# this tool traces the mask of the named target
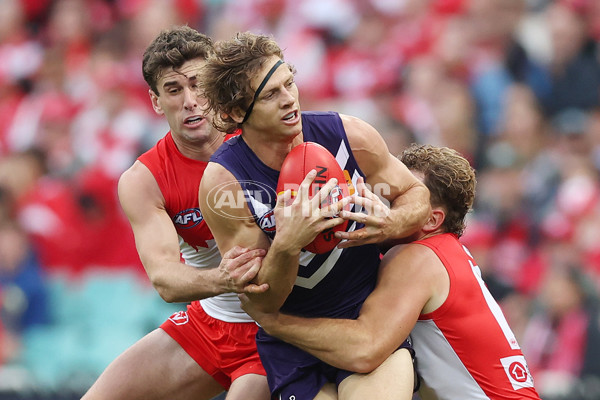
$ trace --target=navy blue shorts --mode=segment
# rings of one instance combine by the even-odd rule
[[[256,336],[257,347],[263,366],[267,372],[267,378],[272,397],[284,400],[292,399],[297,400],[312,400],[326,383],[335,383],[337,387],[344,379],[353,374],[353,372],[334,367],[324,362],[302,350],[265,333],[263,329],[259,329]],[[414,354],[410,343],[407,339],[399,348],[408,348],[410,352]]]

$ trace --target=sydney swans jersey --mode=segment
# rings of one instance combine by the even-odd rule
[[[379,264],[379,250],[374,244],[346,249],[334,249],[324,254],[316,254],[303,250],[300,257],[300,266],[294,288],[280,310],[302,316],[342,317],[355,318],[363,301],[374,288]],[[273,215],[273,209],[276,203],[276,188],[280,172],[265,165],[252,151],[243,140],[242,135],[231,139],[222,145],[213,156],[210,161],[221,164],[235,176],[244,191],[245,198],[241,200],[249,207],[257,225],[271,238],[276,234],[276,227]],[[317,142],[329,150],[335,157],[341,168],[346,171],[354,183],[362,174],[351,151],[341,119],[337,113],[302,112],[303,141]],[[348,231],[358,227],[354,223],[349,225]]]
[[[204,268],[217,268],[221,260],[221,256],[211,232],[203,218],[199,207],[198,196],[199,185],[207,163],[185,157],[178,151],[170,132],[151,149],[138,158],[152,173],[160,189],[165,200],[165,209],[172,220],[179,237],[180,249],[182,257],[188,265]],[[248,322],[253,321],[241,308],[237,293],[226,293],[199,301],[207,314],[214,318],[229,322]]]
[[[447,299],[439,309],[420,316],[411,334],[417,357],[417,367],[422,379],[421,395],[424,400],[433,399],[457,400],[462,399],[490,399],[494,400],[523,399],[539,399],[523,354],[499,306],[493,298],[482,279],[479,268],[466,248],[451,234],[443,234],[414,242],[428,247],[434,251],[446,268],[450,281],[450,290]]]

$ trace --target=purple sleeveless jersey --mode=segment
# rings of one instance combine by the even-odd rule
[[[282,307],[281,312],[310,317],[356,318],[363,302],[375,286],[380,258],[380,252],[375,244],[345,249],[335,249],[323,255],[302,251],[298,275],[294,288]],[[326,381],[339,382],[351,373],[331,367],[310,355],[259,330],[257,337],[258,350],[267,373],[271,391],[285,398],[312,399]],[[272,239],[277,232],[272,212],[276,202],[276,189],[279,172],[265,165],[244,142],[243,135],[232,138],[223,144],[212,157],[211,161],[222,165],[234,175],[245,192],[245,198],[257,224]],[[336,158],[341,168],[347,171],[355,184],[359,176],[364,176],[353,156],[339,115],[334,112],[302,112],[303,141],[317,142],[328,149]],[[361,227],[352,222],[347,230],[353,230]]]

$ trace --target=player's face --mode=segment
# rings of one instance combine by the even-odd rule
[[[294,137],[302,131],[298,90],[294,80],[294,76],[286,64],[282,64],[275,71],[265,85],[254,105],[251,115],[244,125],[244,130],[256,130],[273,137]],[[279,58],[274,56],[267,61],[261,71],[255,75],[251,82],[252,88],[258,88],[264,78]]]
[[[212,116],[204,113],[203,108],[206,104],[205,99],[200,94],[197,82],[197,75],[206,61],[202,59],[195,59],[186,62],[178,69],[165,69],[157,82],[158,96],[150,90],[150,95],[153,107],[157,114],[165,116],[173,135],[184,140],[192,142],[202,141],[211,136],[214,132],[212,128]]]

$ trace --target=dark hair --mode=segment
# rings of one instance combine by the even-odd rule
[[[213,47],[212,39],[190,27],[185,25],[175,27],[161,31],[157,37],[152,41],[143,54],[142,71],[144,79],[155,94],[158,95],[158,90],[156,85],[163,71],[168,68],[176,69],[180,67],[187,61],[199,58],[206,59],[212,51]]]
[[[445,147],[437,147],[429,145],[422,145],[412,144],[400,156],[401,161],[412,171],[422,173],[424,177],[424,183],[430,191],[430,200],[433,207],[443,207],[447,213],[442,225],[446,232],[453,233],[459,237],[463,234],[465,227],[465,217],[473,205],[475,193],[476,179],[475,171],[471,166],[468,160],[463,157],[455,150]]]
[[[235,34],[233,39],[219,41],[215,43],[214,53],[209,57],[205,66],[202,70],[199,83],[208,102],[208,109],[214,111],[215,115],[213,123],[218,130],[231,133],[241,126],[230,117],[233,111],[245,113],[253,100],[256,88],[252,88],[250,84],[252,78],[263,66],[266,60],[275,55],[283,60],[283,51],[272,37],[247,32]],[[295,73],[294,67],[287,65],[291,72]]]

